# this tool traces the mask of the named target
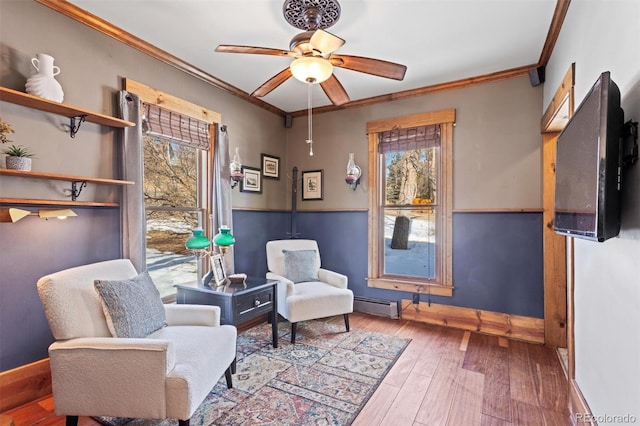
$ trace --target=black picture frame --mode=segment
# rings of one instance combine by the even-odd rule
[[[262,174],[264,178],[279,180],[280,178],[280,169],[279,165],[280,161],[280,157],[262,153],[261,155],[262,161]]]
[[[258,193],[262,193],[262,176],[261,169],[253,167],[246,166],[242,166],[242,170],[244,175],[243,178],[240,182],[240,192]]]
[[[302,171],[302,200],[323,200],[323,170],[312,170],[308,171]]]

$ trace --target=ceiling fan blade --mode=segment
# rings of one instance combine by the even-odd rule
[[[266,95],[283,83],[292,76],[289,66],[282,71],[267,81],[254,91],[250,96],[257,97],[262,97]]]
[[[347,55],[342,55],[332,54],[329,59],[333,65],[339,67],[378,76],[398,80],[403,80],[407,67],[403,65],[382,60],[370,58]]]
[[[323,90],[333,104],[338,106],[346,103],[350,101],[349,97],[344,88],[333,73],[328,79],[320,84]]]
[[[321,29],[317,29],[313,34],[310,39],[310,43],[314,49],[320,51],[325,57],[338,49],[345,44],[345,40],[330,33]]]
[[[229,53],[257,54],[269,55],[276,56],[295,56],[294,52],[279,49],[260,47],[249,46],[231,45],[218,45],[215,50],[216,52]]]

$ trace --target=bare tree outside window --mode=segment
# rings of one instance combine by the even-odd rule
[[[150,275],[158,287],[163,297],[175,292],[173,284],[196,280],[197,266],[194,256],[185,248],[185,242],[194,228],[198,227],[200,210],[197,203],[198,173],[198,149],[159,138],[145,136],[143,140],[144,144],[144,187],[146,226],[146,247],[147,267]]]

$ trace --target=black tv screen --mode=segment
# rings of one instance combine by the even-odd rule
[[[620,226],[621,138],[624,119],[624,114],[620,104],[620,92],[616,84],[611,80],[609,72],[604,72],[599,77],[557,139],[554,220],[554,231],[560,234],[601,242],[619,234]]]

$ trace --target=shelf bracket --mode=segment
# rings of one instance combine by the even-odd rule
[[[81,126],[81,124],[85,121],[87,116],[86,114],[81,114],[83,115],[73,116],[75,117],[70,117],[70,134],[71,138],[75,138],[75,136],[79,130]],[[76,125],[76,120],[78,120],[77,124]]]
[[[76,201],[82,191],[82,189],[86,187],[88,182],[84,181],[72,181],[71,194],[72,201]],[[79,187],[76,185],[80,184],[80,186]]]

